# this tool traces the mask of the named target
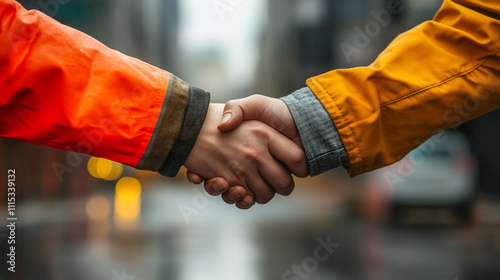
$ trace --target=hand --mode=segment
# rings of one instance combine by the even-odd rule
[[[218,129],[222,131],[229,131],[235,128],[245,119],[256,119],[269,125],[286,136],[301,147],[302,145],[299,134],[292,116],[287,105],[281,100],[259,95],[256,95],[245,98],[228,102],[225,107],[221,123],[219,124]],[[237,208],[246,209],[251,207],[254,203],[251,196],[247,196],[244,188],[240,186],[234,186],[230,188],[227,182],[222,178],[214,178],[205,181],[205,188],[208,193],[212,195],[217,195],[221,194],[224,201],[229,204],[236,203]],[[308,174],[307,163],[305,157],[298,167],[293,169],[295,175],[305,178]],[[196,184],[203,182],[204,178],[189,171],[187,175],[190,181]]]
[[[237,127],[244,120],[258,120],[270,126],[294,142],[301,147],[302,147],[301,139],[291,112],[285,102],[279,99],[258,95],[253,95],[246,98],[230,101],[225,105],[222,119],[218,127],[219,130],[224,132],[229,131]],[[297,171],[297,176],[302,177],[308,176],[308,171],[307,164],[304,162]]]
[[[185,164],[186,168],[204,178],[212,178],[219,177],[224,178],[226,184],[222,183],[221,187],[234,186],[240,186],[259,203],[266,203],[271,200],[276,191],[284,195],[289,195],[295,186],[290,173],[279,161],[292,168],[292,171],[300,173],[305,157],[302,149],[289,139],[263,123],[256,121],[246,121],[230,132],[222,133],[216,129],[223,110],[223,105],[217,104],[211,104],[209,108],[205,122],[200,130],[200,134]]]
[[[187,176],[189,181],[194,184],[200,184],[205,181],[204,185],[206,192],[214,196],[221,195],[222,199],[228,204],[236,204],[237,207],[241,209],[248,209],[252,207],[255,203],[253,196],[247,194],[246,188],[239,186],[234,186],[230,187],[225,179],[220,177],[205,180],[205,179],[198,175],[189,171],[188,170]]]

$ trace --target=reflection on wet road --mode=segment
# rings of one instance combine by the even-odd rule
[[[177,279],[181,280],[228,279],[248,280],[261,279],[393,279],[397,280],[428,279],[498,279],[500,268],[497,263],[500,258],[500,225],[446,226],[371,226],[351,214],[345,198],[326,188],[319,186],[301,186],[290,198],[279,198],[267,205],[254,207],[251,211],[241,211],[222,203],[219,199],[206,196],[193,186],[176,183],[180,186],[148,186],[143,189],[140,223],[135,227],[120,230],[113,224],[113,195],[102,195],[98,200],[85,199],[61,201],[28,202],[19,206],[20,224],[18,230],[18,272],[10,274],[1,273],[3,279]],[[95,213],[89,210],[89,200],[100,206],[104,214]],[[110,204],[106,209],[106,198]]]

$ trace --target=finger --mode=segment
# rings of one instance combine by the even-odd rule
[[[286,196],[290,195],[294,189],[295,185],[294,181],[289,171],[282,165],[278,163],[273,159],[275,163],[271,164],[265,163],[259,167],[259,172],[264,179],[268,184],[272,186],[272,187],[278,194]]]
[[[218,126],[218,129],[223,132],[231,130],[235,128],[245,119],[250,119],[259,120],[260,115],[265,111],[265,106],[261,105],[266,103],[265,102],[266,97],[259,95],[254,95],[249,97],[241,99],[230,101],[226,104],[224,108],[224,112],[222,117],[221,122]]]
[[[307,177],[309,173],[308,169],[307,160],[304,151],[299,146],[289,139],[279,133],[271,133],[269,140],[269,150],[272,156],[278,160],[282,162],[297,176],[302,178]]]
[[[238,202],[243,198],[247,196],[247,192],[245,188],[241,186],[235,186],[230,188],[228,188],[230,189],[226,192],[222,194],[222,198],[226,204],[234,204]]]
[[[270,201],[274,196],[276,192],[262,177],[257,168],[265,162],[267,162],[267,166],[274,164],[276,165],[280,165],[269,153],[268,151],[264,149],[265,153],[259,152],[255,152],[251,150],[249,156],[242,155],[245,159],[251,162],[251,165],[230,164],[227,168],[240,179],[240,182],[244,182],[247,190],[247,194],[252,195],[257,203],[264,204]],[[242,198],[243,196],[238,197]],[[236,200],[235,196],[234,200]]]
[[[240,209],[245,210],[251,208],[255,203],[254,199],[250,196],[248,195],[241,199],[240,201],[236,202],[236,207],[238,207]]]
[[[265,181],[264,180],[258,172],[257,173],[257,174],[253,176],[247,176],[246,178],[248,187],[251,189],[255,196],[255,201],[259,204],[265,204],[272,200],[275,195],[276,191],[274,188]]]
[[[205,181],[204,187],[207,193],[208,193],[213,196],[217,196],[229,190],[229,186],[227,181],[223,178],[219,177],[217,177]]]
[[[186,174],[188,181],[192,183],[197,185],[202,183],[205,179],[202,177],[188,170]]]
[[[239,201],[243,204],[242,205],[251,207],[252,206],[255,204],[255,201],[253,197],[249,195],[247,195],[241,200]]]
[[[291,194],[294,188],[294,182],[289,170],[288,170],[273,156],[270,150],[261,155],[258,159],[258,172],[267,183],[279,194],[287,196]],[[279,134],[280,137],[287,138]]]

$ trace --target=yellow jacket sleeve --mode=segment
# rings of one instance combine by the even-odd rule
[[[347,152],[350,165],[347,171],[351,177],[388,165],[401,159],[410,151],[434,134],[462,123],[494,109],[500,107],[500,2],[496,0],[445,0],[441,8],[433,20],[424,23],[398,36],[378,57],[372,64],[366,67],[332,71],[307,80],[308,85],[328,111],[338,130]]]

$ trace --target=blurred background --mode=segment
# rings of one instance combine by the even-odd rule
[[[0,279],[102,279],[106,280],[203,279],[386,279],[500,279],[500,237],[500,131],[498,127],[500,112],[496,110],[458,128],[431,139],[400,162],[384,169],[351,180],[341,168],[313,178],[297,180],[296,191],[288,198],[278,197],[268,205],[257,205],[247,211],[239,210],[205,194],[202,187],[188,184],[183,170],[175,180],[150,172],[142,172],[105,160],[0,138],[0,220],[7,223],[7,170],[16,169],[16,273],[7,272],[6,261],[8,227],[0,227],[1,264]],[[64,23],[93,36],[110,47],[170,71],[189,83],[211,92],[213,102],[222,102],[258,93],[280,98],[304,86],[307,78],[332,69],[368,65],[397,34],[431,18],[441,5],[441,0],[337,0],[207,0],[26,0],[21,2],[27,9],[38,9]]]

